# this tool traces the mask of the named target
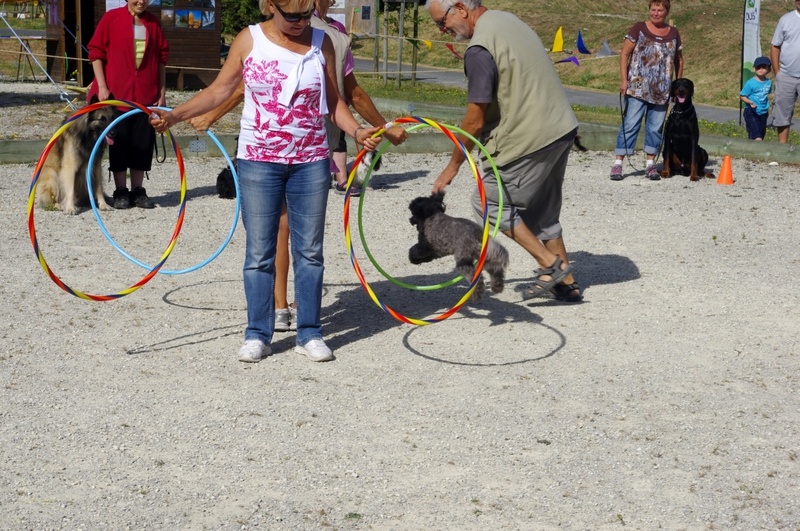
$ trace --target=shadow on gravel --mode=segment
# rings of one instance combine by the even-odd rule
[[[404,346],[412,353],[423,358],[445,364],[468,367],[491,367],[510,366],[540,361],[552,357],[566,345],[566,337],[554,327],[547,325],[542,322],[538,322],[537,324],[554,333],[560,340],[558,346],[543,354],[533,357],[523,358],[515,360],[497,363],[481,362],[467,362],[450,360],[426,354],[414,348],[411,344],[411,336],[419,329],[416,328],[407,332],[404,337],[403,342]],[[520,353],[530,350],[521,348]],[[491,351],[487,350],[486,354],[490,355]]]
[[[402,183],[410,181],[414,181],[422,177],[430,176],[431,171],[415,171],[400,173],[388,173],[380,170],[371,177],[368,184],[369,187],[375,190],[389,190],[399,188]]]
[[[575,267],[575,275],[578,282],[584,289],[593,285],[614,284],[635,280],[641,277],[640,271],[634,262],[627,257],[613,254],[595,254],[584,251],[569,253],[570,261]]]
[[[148,195],[153,202],[158,206],[163,208],[176,207],[180,204],[180,184],[177,178],[177,173],[176,171],[175,191],[170,192],[159,195],[152,195],[148,188]],[[192,183],[187,180],[187,188],[186,197],[188,201],[194,198],[212,195],[217,196],[216,184],[205,186],[198,186],[190,187]],[[142,185],[147,189],[147,181]],[[223,203],[225,206],[227,203]]]
[[[229,314],[233,312],[240,312],[243,316],[245,313],[245,305],[228,304],[227,298],[224,305],[209,304],[207,295],[213,284],[217,290],[221,284],[230,284],[241,285],[241,279],[229,279],[225,280],[206,281],[182,286],[166,292],[161,298],[164,303],[177,309],[206,311]],[[203,329],[202,331],[193,332],[148,345],[140,345],[129,349],[125,352],[130,355],[136,355],[169,350],[215,341],[221,338],[235,335],[240,337],[246,325],[244,322],[235,324]]]
[[[202,294],[207,294],[211,285],[233,284],[237,289],[241,284],[243,279],[231,279],[223,280],[205,281],[178,287],[165,293],[162,297],[162,301],[168,305],[178,308],[194,310],[200,310],[220,312],[246,312],[246,307],[243,301],[237,301],[241,304],[209,305],[206,298]],[[203,302],[194,302],[196,298],[200,298]]]
[[[238,314],[246,319],[246,305],[243,300],[237,299],[233,304],[226,295],[225,284],[235,285],[235,290],[241,287],[243,281],[239,278],[222,280],[205,281],[178,287],[165,293],[161,298],[164,303],[177,309],[211,312],[225,315]],[[163,351],[211,342],[225,337],[236,336],[238,340],[242,340],[247,321],[227,325],[228,318],[223,318],[218,327],[206,328],[148,345],[142,345],[126,350],[127,354],[134,355]],[[295,332],[275,332],[271,345],[274,355],[292,349],[295,345]],[[328,295],[330,287],[323,286],[323,299]],[[326,316],[324,307],[321,315]],[[216,302],[209,304],[209,298]],[[208,293],[213,293],[222,297],[217,297]],[[329,334],[326,326],[324,333]]]
[[[207,329],[205,329],[201,332],[193,332],[156,343],[138,346],[127,350],[125,354],[132,355],[137,355],[149,353],[166,351],[218,340],[223,337],[234,336],[241,337],[242,331],[247,323],[239,323],[237,324]]]
[[[374,336],[403,324],[377,306],[359,284],[324,285],[323,296],[322,321],[326,343],[334,350],[346,348],[348,344]],[[505,366],[539,361],[554,356],[566,343],[566,339],[561,332],[546,323],[531,308],[553,305],[570,304],[544,298],[527,301],[506,302],[495,298],[488,290],[480,303],[467,302],[453,318],[473,319],[491,327],[517,323],[541,326],[557,336],[559,345],[545,353],[498,363],[476,363],[448,360],[413,347],[409,338],[421,327],[411,328],[404,336],[403,345],[408,352],[424,358],[446,364],[481,367]],[[458,302],[467,290],[467,282],[436,291],[415,291],[397,286],[387,280],[372,282],[370,286],[382,304],[409,318],[423,319],[442,314]],[[584,290],[595,285],[620,283],[640,279],[639,269],[629,258],[618,255],[597,255],[582,251],[571,254],[577,280]],[[140,354],[194,345],[233,335],[241,336],[245,322],[187,334],[151,345],[138,346],[128,350],[128,354]],[[204,301],[209,282],[201,282],[166,292],[161,300],[168,305],[186,309],[219,312],[245,312],[245,307],[222,307],[194,302],[196,296]],[[416,275],[397,279],[409,284],[436,285],[450,280],[451,275]],[[295,344],[295,334],[276,332],[271,347],[276,354],[292,349]],[[523,291],[530,279],[507,279],[506,290]],[[212,283],[240,282],[236,280],[218,280]],[[335,293],[335,299],[329,303],[331,293]]]
[[[5,92],[0,99],[0,108],[9,107],[17,107],[31,105],[36,105],[58,103],[66,103],[59,94],[55,93],[51,94],[47,93],[27,93]]]
[[[359,284],[339,285],[340,290],[336,294],[336,300],[322,309],[323,323],[327,344],[334,350],[345,348],[349,344],[404,325],[377,306]],[[488,291],[479,303],[467,302],[453,318],[481,320],[481,326],[497,326],[515,323],[540,325],[553,330],[560,337],[560,345],[552,351],[540,356],[515,360],[505,363],[466,363],[438,358],[430,353],[417,350],[409,342],[410,335],[421,327],[413,327],[404,337],[403,344],[410,353],[438,362],[466,366],[487,366],[510,365],[538,360],[551,356],[562,347],[565,341],[561,333],[542,323],[542,318],[534,313],[527,307],[497,299]],[[467,284],[463,282],[451,287],[435,291],[414,291],[396,286],[388,280],[371,283],[370,287],[383,304],[410,318],[423,319],[441,314],[456,304],[467,291]],[[452,275],[421,275],[401,278],[404,283],[437,284],[449,280]],[[430,326],[440,326],[439,322]]]
[[[592,286],[606,284],[616,284],[635,280],[640,278],[641,274],[635,263],[625,256],[617,255],[598,255],[583,251],[569,253],[570,261],[574,268],[574,275],[583,292]],[[507,284],[518,284],[513,287],[515,292],[523,292],[531,283],[533,275],[527,279],[507,279]],[[550,298],[537,298],[527,301],[538,306],[556,304],[565,304]],[[583,303],[589,302],[585,299]]]

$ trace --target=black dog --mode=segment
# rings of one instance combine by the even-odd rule
[[[444,193],[440,192],[429,196],[417,197],[408,205],[413,217],[408,221],[418,229],[418,242],[409,249],[409,261],[413,264],[421,264],[442,257],[452,255],[456,262],[456,269],[470,283],[475,271],[475,264],[481,254],[483,229],[476,223],[467,219],[453,217],[445,214]],[[506,249],[494,239],[489,239],[484,269],[490,276],[490,288],[495,293],[503,292],[504,287],[505,272],[509,262],[509,255]],[[472,297],[476,302],[481,300],[484,290],[483,282],[480,278],[475,287]]]
[[[216,181],[216,190],[220,198],[231,199],[236,198],[236,190],[232,172],[230,168],[226,166],[219,174]],[[235,155],[234,156],[232,160],[234,168],[238,171],[238,160]],[[238,153],[238,137],[236,137],[236,146],[234,152],[234,154]]]
[[[674,104],[665,126],[663,142],[663,166],[660,176],[667,178],[679,173],[690,176],[691,181],[697,181],[702,176],[713,178],[713,174],[706,172],[705,167],[708,162],[708,152],[699,146],[699,129],[697,116],[692,101],[694,86],[692,81],[686,78],[680,78],[673,81],[671,87],[671,97]]]
[[[230,168],[226,167],[217,175],[216,188],[217,193],[220,198],[231,199],[236,198],[236,190],[232,172]],[[238,171],[236,158],[232,158],[233,165]]]

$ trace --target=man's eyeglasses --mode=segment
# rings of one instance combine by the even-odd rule
[[[314,8],[311,9],[305,12],[296,13],[288,13],[283,11],[277,4],[273,3],[273,5],[281,15],[287,23],[288,22],[293,23],[301,20],[305,20],[310,19],[314,12]]]
[[[449,14],[449,13],[455,5],[456,4],[453,4],[447,9],[441,19],[435,22],[436,27],[441,31],[445,30],[446,24],[446,20]]]

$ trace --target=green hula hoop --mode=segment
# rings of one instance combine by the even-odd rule
[[[379,149],[368,170],[362,185],[362,192],[359,199],[358,214],[358,224],[360,241],[369,260],[375,268],[388,280],[396,286],[415,291],[434,291],[451,286],[461,281],[464,277],[460,275],[442,283],[431,285],[416,285],[403,282],[392,276],[383,269],[372,254],[366,241],[362,215],[366,191],[374,166],[390,145],[387,141]],[[499,198],[498,209],[502,213],[503,205],[503,183],[494,160],[484,146],[473,136],[459,127],[446,124],[438,124],[443,127],[461,134],[473,142],[482,152],[486,157],[492,168],[498,185]],[[496,237],[499,231],[500,216],[497,216],[491,237]],[[432,127],[426,123],[420,123],[408,128],[409,133],[421,127]]]

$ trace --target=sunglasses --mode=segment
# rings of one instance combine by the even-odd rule
[[[306,20],[310,19],[314,12],[314,8],[311,9],[305,12],[296,13],[288,13],[283,11],[277,4],[273,3],[273,5],[283,18],[287,22],[293,23],[302,20]]]
[[[449,14],[449,13],[455,5],[455,4],[449,7],[445,12],[441,19],[435,22],[436,27],[442,32],[445,28],[446,24],[446,20]]]

